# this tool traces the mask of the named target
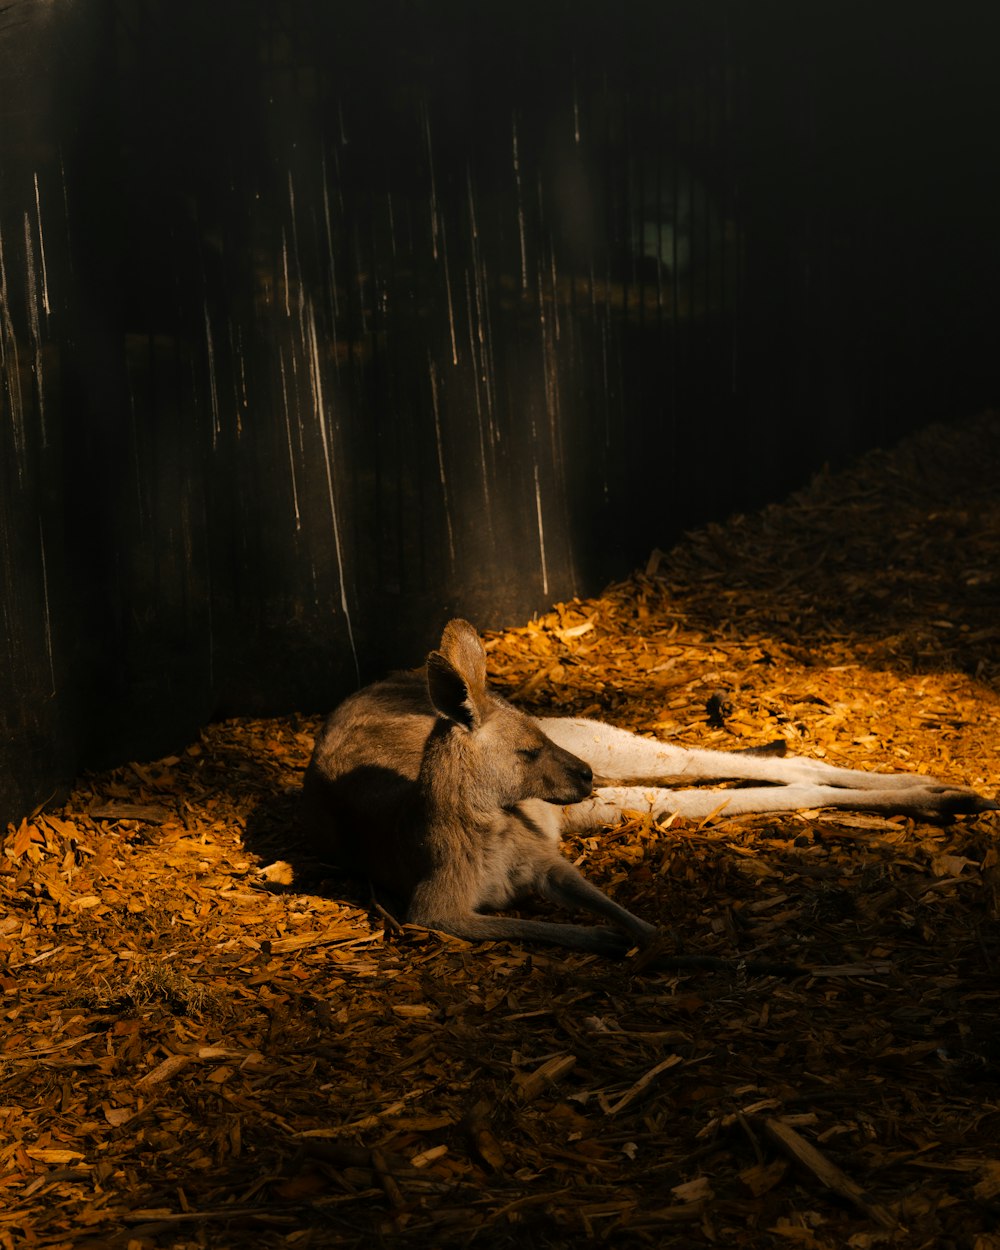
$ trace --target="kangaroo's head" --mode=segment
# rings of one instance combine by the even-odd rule
[[[590,765],[552,742],[535,722],[488,689],[486,682],[486,653],[475,630],[468,622],[456,618],[445,627],[440,649],[429,654],[427,662],[427,686],[433,706],[446,723],[446,750],[455,758],[449,783],[461,787],[472,802],[481,807],[506,807],[531,798],[564,805],[578,802],[590,795],[593,779]]]

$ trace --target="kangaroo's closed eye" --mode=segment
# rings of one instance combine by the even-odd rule
[[[517,754],[527,761],[532,762],[537,761],[541,755],[541,747],[535,748],[524,748],[518,749]]]

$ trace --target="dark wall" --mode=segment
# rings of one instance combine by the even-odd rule
[[[997,99],[991,76],[997,22],[958,7],[716,2],[341,0],[16,0],[0,6],[0,599],[6,651],[0,664],[0,820],[31,808],[84,766],[168,750],[215,714],[322,707],[386,665],[418,661],[450,613],[495,627],[624,573],[690,525],[779,496],[813,470],[927,419],[988,404],[996,394]]]

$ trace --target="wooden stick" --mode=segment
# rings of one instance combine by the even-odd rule
[[[777,1146],[793,1160],[810,1172],[823,1184],[833,1192],[844,1198],[884,1227],[893,1228],[898,1222],[886,1208],[868,1201],[861,1187],[788,1124],[773,1118],[765,1118],[764,1123],[765,1130]]]

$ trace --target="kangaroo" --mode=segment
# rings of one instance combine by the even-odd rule
[[[869,773],[763,750],[733,753],[672,747],[597,721],[574,718],[530,718],[487,687],[485,650],[473,626],[457,618],[445,627],[439,650],[431,651],[423,668],[395,674],[348,697],[329,718],[316,741],[304,781],[305,819],[318,845],[330,846],[337,865],[386,889],[402,904],[407,922],[473,940],[539,941],[603,955],[620,955],[654,935],[654,927],[616,903],[570,864],[558,849],[561,834],[612,824],[624,811],[703,818],[724,809],[726,814],[774,812],[821,806],[928,816],[996,810],[999,805],[971,791],[919,775]],[[606,919],[612,927],[484,915],[511,905],[533,891],[547,900]],[[665,789],[665,780],[724,780],[754,780],[767,784],[728,791]]]

